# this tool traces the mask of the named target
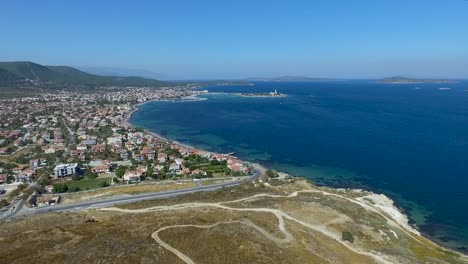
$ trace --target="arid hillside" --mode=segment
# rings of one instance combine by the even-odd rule
[[[468,263],[466,257],[441,248],[421,236],[406,223],[406,219],[385,196],[360,191],[319,188],[303,180],[275,180],[264,183],[247,183],[235,188],[183,196],[170,199],[150,201],[97,210],[89,210],[78,213],[50,213],[1,224],[0,235],[0,254],[2,263]]]

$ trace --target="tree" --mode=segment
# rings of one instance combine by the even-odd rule
[[[21,164],[27,164],[29,160],[30,159],[26,156],[20,156],[16,158],[15,161],[16,163]]]
[[[92,168],[89,166],[88,166],[85,171],[84,176],[85,177],[89,179],[94,179],[98,177],[98,175],[96,173],[92,172]]]
[[[243,172],[239,171],[233,171],[232,170],[231,175],[236,177],[241,176],[245,175],[244,174]]]
[[[10,176],[7,177],[7,183],[10,184],[14,182],[15,181],[15,177],[10,175]]]
[[[3,168],[7,170],[10,170],[16,167],[16,164],[12,163],[7,163],[3,165]]]
[[[124,175],[126,171],[126,167],[124,166],[120,166],[116,169],[115,174],[118,178],[120,178]]]
[[[153,168],[149,167],[146,172],[146,176],[149,177],[153,177],[154,172]]]
[[[155,174],[154,173],[152,177],[155,179],[157,179],[161,180],[166,179],[166,173],[162,172],[159,172]]]

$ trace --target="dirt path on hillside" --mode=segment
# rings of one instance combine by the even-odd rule
[[[255,212],[272,213],[278,218],[278,228],[286,237],[282,239],[273,236],[262,228],[252,223],[248,224],[244,220],[241,224],[246,224],[257,230],[271,240],[278,243],[285,243],[290,242],[293,238],[292,234],[288,232],[285,226],[284,219],[293,221],[307,228],[318,232],[334,240],[353,252],[365,256],[370,257],[379,263],[393,263],[387,260],[383,256],[369,252],[356,248],[341,240],[341,236],[328,230],[324,225],[313,225],[297,219],[278,209],[264,208],[239,208],[229,207],[223,204],[235,203],[267,197],[274,198],[289,198],[297,196],[298,193],[319,192],[328,195],[337,196],[348,200],[350,198],[335,194],[332,194],[316,190],[305,190],[301,191],[297,191],[285,196],[280,195],[258,194],[248,197],[225,202],[213,203],[189,203],[166,206],[158,206],[140,209],[105,208],[99,210],[114,211],[126,213],[142,213],[175,210],[192,209],[206,207],[212,207],[226,210],[244,212]],[[181,252],[160,239],[157,233],[170,228],[194,227],[203,228],[208,228],[222,224],[228,224],[233,222],[220,222],[210,225],[175,225],[163,227],[152,233],[152,237],[162,246],[175,254],[187,263],[194,263],[191,259]],[[355,201],[351,200],[367,209],[364,203],[359,201]],[[384,214],[380,214],[387,219],[388,219]]]
[[[249,220],[243,220],[241,221],[233,221],[219,222],[214,224],[208,225],[194,225],[190,224],[186,225],[175,225],[163,227],[152,233],[151,237],[162,246],[166,249],[172,252],[185,262],[189,264],[194,264],[194,261],[187,256],[183,253],[162,240],[159,236],[160,232],[168,229],[177,228],[195,227],[196,228],[207,229],[226,224],[241,224],[246,225],[256,230],[262,234],[268,239],[273,241],[276,243],[280,244],[289,242],[293,239],[291,234],[286,232],[286,237],[282,239],[276,237],[272,235],[264,229],[258,226]]]

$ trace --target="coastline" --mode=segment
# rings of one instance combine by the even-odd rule
[[[154,132],[148,129],[142,128],[145,133],[149,134],[162,141],[185,148],[201,152],[214,154],[232,158],[241,163],[248,165],[252,167],[263,174],[267,169],[260,164],[241,160],[236,157],[229,155],[210,151],[201,149],[187,144],[182,143],[178,141],[169,139]],[[143,104],[155,102],[170,101],[182,101],[180,102],[189,101],[200,101],[207,100],[207,98],[202,98],[196,97],[200,94],[193,94],[182,98],[168,99],[158,99],[150,100],[132,105],[130,110],[122,121],[122,126],[126,128],[136,128],[136,126],[131,123],[130,120],[133,114],[140,110],[140,108]]]
[[[222,92],[205,92],[207,93],[202,93],[200,94],[209,95],[230,95],[248,98],[250,97],[255,98],[281,98],[288,97],[288,95],[286,94],[273,95],[261,94],[250,94],[240,93]],[[206,100],[206,98],[200,98],[198,99],[205,100]]]
[[[393,199],[384,194],[380,194],[376,193],[371,190],[326,187],[339,192],[345,190],[355,191],[366,195],[355,199],[362,206],[367,209],[375,209],[385,214],[392,220],[402,229],[416,236],[424,238],[431,243],[442,249],[455,253],[468,260],[468,255],[450,248],[443,246],[430,238],[419,230],[417,225],[412,222],[403,208],[398,207]],[[151,100],[131,105],[131,109],[122,121],[122,125],[127,128],[135,128],[136,126],[131,123],[130,120],[133,114],[140,110],[140,106],[141,106],[147,103],[165,101],[196,101],[207,100],[207,98],[199,98],[197,93],[192,94],[192,95],[179,98],[169,99],[159,99]],[[223,154],[201,149],[169,139],[147,129],[144,129],[145,132],[163,141],[186,148],[219,155],[226,155]],[[240,162],[251,165],[262,172],[262,174],[268,169],[261,164],[235,159]],[[224,94],[245,97],[284,97],[282,96],[243,96],[237,93],[215,92],[201,93],[203,94]],[[290,175],[282,172],[278,173]],[[307,178],[302,178],[307,180]]]
[[[140,106],[147,103],[155,102],[168,101],[173,101],[171,100],[167,100],[156,99],[152,100],[149,100],[141,103],[135,104],[131,106],[132,108],[131,110],[125,117],[122,121],[122,126],[126,128],[136,128],[136,126],[130,123],[129,119],[130,120],[133,114],[140,110]],[[143,129],[145,132],[159,139],[160,140],[168,142],[172,142],[184,147],[189,148],[193,148],[193,147],[183,144],[179,142],[168,139],[158,134],[147,129]]]

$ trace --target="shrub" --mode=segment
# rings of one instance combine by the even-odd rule
[[[344,241],[348,241],[352,243],[354,242],[354,238],[351,232],[347,231],[343,231],[345,232],[342,232],[342,240]]]
[[[16,187],[21,191],[25,190],[28,186],[28,184],[27,184],[21,183],[23,184],[20,184]]]
[[[21,191],[17,188],[13,190],[9,193],[9,197],[15,197],[19,195]]]
[[[75,175],[74,173],[71,177],[73,181],[78,181],[82,179],[83,177],[80,175],[75,173]]]
[[[56,193],[61,193],[68,192],[69,188],[67,184],[54,184],[53,187],[53,192]]]
[[[275,178],[279,177],[278,173],[274,170],[270,170],[270,169],[266,171],[265,174],[268,178]]]
[[[0,208],[1,208],[5,207],[9,205],[8,201],[4,199],[0,200]]]

